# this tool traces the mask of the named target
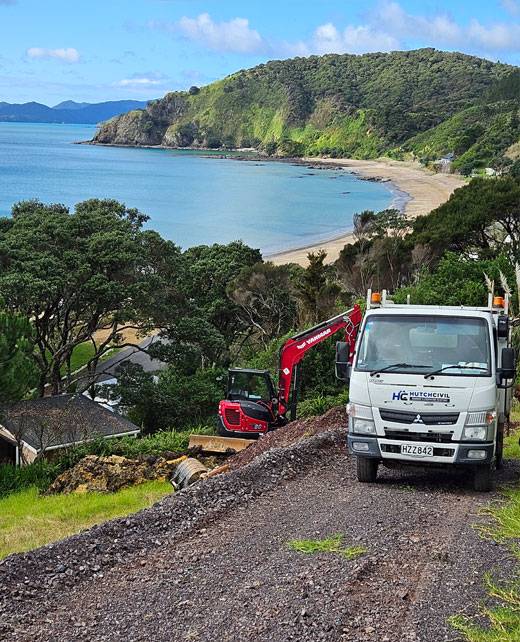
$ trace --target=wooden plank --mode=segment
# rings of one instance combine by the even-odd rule
[[[231,450],[237,452],[246,448],[254,442],[253,440],[240,438],[228,437],[223,437],[215,435],[190,435],[189,448],[200,447],[204,452],[217,453],[225,453]]]

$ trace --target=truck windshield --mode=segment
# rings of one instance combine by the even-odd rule
[[[357,371],[377,372],[392,366],[387,372],[424,374],[428,370],[435,371],[440,376],[491,376],[490,355],[490,344],[487,324],[484,319],[460,317],[427,317],[416,315],[399,316],[373,315],[367,319],[359,346],[356,364]]]

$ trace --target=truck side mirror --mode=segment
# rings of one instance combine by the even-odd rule
[[[335,372],[336,378],[347,383],[350,381],[350,366],[349,362],[350,350],[350,344],[346,342],[336,342],[336,353]]]
[[[506,347],[502,349],[501,356],[501,367],[499,368],[499,372],[501,380],[507,380],[514,379],[516,372],[516,354],[514,349]]]

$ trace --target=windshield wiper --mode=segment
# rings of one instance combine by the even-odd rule
[[[474,366],[457,364],[452,364],[438,369],[424,375],[425,380],[426,379],[435,375],[443,372],[446,370],[453,368],[458,368],[462,370],[473,370],[488,371],[487,367]]]
[[[431,368],[431,365],[414,364],[404,363],[394,363],[396,364],[391,364],[380,369],[375,370],[370,372],[370,376],[374,376],[377,374],[396,368]]]

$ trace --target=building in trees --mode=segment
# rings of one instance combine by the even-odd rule
[[[12,405],[6,409],[0,422],[0,463],[28,464],[39,458],[50,457],[57,451],[89,441],[126,436],[137,436],[140,431],[139,427],[120,415],[115,414],[82,395],[62,395],[26,401],[22,401]]]

